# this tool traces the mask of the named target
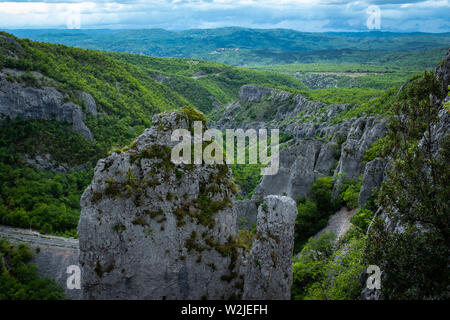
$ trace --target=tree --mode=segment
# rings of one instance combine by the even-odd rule
[[[369,264],[377,264],[383,272],[382,293],[384,298],[403,299],[448,298],[448,281],[449,277],[448,260],[450,253],[450,231],[449,224],[450,202],[450,172],[447,167],[450,162],[450,135],[439,141],[434,128],[440,120],[438,114],[444,94],[441,85],[432,72],[425,72],[423,77],[413,80],[393,106],[388,126],[387,138],[385,142],[385,152],[392,160],[393,169],[388,173],[388,180],[384,182],[380,190],[378,201],[390,221],[390,230],[385,220],[378,217],[371,228],[365,253],[365,257]],[[400,232],[391,232],[394,225],[399,228]],[[437,152],[439,143],[442,148]]]
[[[35,265],[26,264],[32,259],[32,253],[25,244],[21,244],[17,246],[12,245],[6,240],[0,239],[0,300],[47,300],[64,299],[64,291],[62,287],[57,284],[54,280],[47,278],[40,278],[37,273],[37,269]]]

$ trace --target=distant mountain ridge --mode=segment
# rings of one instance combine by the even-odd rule
[[[282,53],[298,54],[308,52],[333,51],[346,49],[360,51],[391,52],[407,52],[446,47],[450,41],[450,33],[433,34],[423,33],[401,33],[379,32],[344,33],[308,33],[286,29],[253,29],[230,27],[214,29],[194,29],[183,31],[169,31],[161,29],[127,30],[58,30],[54,29],[36,30],[11,30],[7,31],[21,37],[28,38],[32,40],[63,44],[82,48],[142,54],[151,56],[168,57],[185,57],[230,63],[221,56],[220,49],[239,49],[233,51],[235,56],[243,53],[257,55],[259,50]],[[284,60],[279,63],[289,63]]]

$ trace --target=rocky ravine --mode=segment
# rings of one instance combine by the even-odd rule
[[[292,280],[293,229],[296,212],[295,202],[288,197],[276,196],[265,197],[257,212],[258,222],[256,239],[251,249],[238,242],[237,211],[233,204],[234,188],[229,167],[225,165],[175,165],[170,161],[171,149],[176,143],[170,141],[171,131],[176,128],[191,129],[192,119],[181,110],[153,117],[154,126],[143,133],[128,150],[99,161],[95,169],[93,182],[86,190],[81,199],[82,210],[79,226],[80,258],[84,299],[226,299],[230,298],[265,299],[289,299]]]
[[[247,228],[256,222],[254,206],[266,196],[271,194],[288,196],[294,199],[309,196],[312,184],[320,177],[333,176],[335,182],[335,193],[337,193],[343,179],[362,179],[362,186],[358,204],[363,205],[369,198],[373,189],[379,187],[385,176],[386,163],[377,158],[365,164],[364,155],[367,149],[386,133],[386,120],[381,117],[365,117],[355,118],[337,123],[332,122],[339,114],[348,109],[348,104],[328,106],[322,103],[311,101],[302,96],[265,87],[251,86],[243,86],[240,91],[240,100],[225,107],[223,119],[218,121],[217,125],[222,128],[239,127],[246,128],[280,128],[280,131],[292,135],[292,139],[280,148],[280,167],[278,173],[272,176],[264,176],[257,187],[251,200],[244,200],[237,203],[240,208],[239,222],[241,217],[245,218],[239,226]],[[239,110],[250,102],[258,107],[268,103],[272,105],[272,116],[262,121],[239,121]],[[296,117],[299,113],[303,118],[299,122]]]

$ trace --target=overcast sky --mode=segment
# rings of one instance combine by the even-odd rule
[[[450,0],[364,0],[360,1],[346,0],[174,0],[156,0],[142,1],[138,0],[94,1],[56,0],[38,1],[10,1],[4,2],[0,1],[0,29],[27,28],[161,28],[172,30],[199,28],[212,28],[230,26],[238,26],[256,28],[286,28],[311,32],[334,31],[367,31],[369,26],[378,30],[375,18],[378,14],[372,5],[378,6],[380,14],[380,30],[394,31],[450,32]]]

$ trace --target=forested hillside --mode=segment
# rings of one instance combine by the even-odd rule
[[[159,29],[137,30],[10,30],[13,34],[35,40],[56,43],[85,48],[121,52],[126,52],[163,57],[181,57],[198,58],[241,65],[248,64],[262,64],[312,62],[320,60],[341,60],[338,62],[368,62],[387,57],[391,60],[401,53],[443,47],[450,42],[450,34],[400,33],[379,32],[353,33],[308,33],[285,29],[252,29],[233,27],[212,29],[197,29],[181,31],[170,31]],[[397,52],[389,57],[388,52]]]
[[[15,117],[4,117],[0,130],[0,194],[0,223],[16,226],[36,229],[46,233],[52,233],[75,236],[79,213],[79,198],[92,177],[92,171],[97,160],[106,156],[110,151],[127,145],[147,127],[151,127],[151,119],[153,115],[162,111],[188,106],[195,107],[206,113],[216,104],[223,105],[237,98],[241,86],[248,83],[254,83],[302,89],[306,88],[299,80],[284,74],[249,70],[196,60],[151,58],[126,54],[111,54],[19,39],[5,33],[0,33],[0,67],[3,85],[16,84],[28,88],[43,90],[48,87],[56,88],[64,97],[64,101],[74,103],[82,108],[84,113],[84,122],[92,133],[93,139],[89,140],[73,131],[68,124],[47,119]],[[79,93],[86,93],[92,96],[96,105],[96,116],[89,113]],[[42,159],[53,168],[45,170],[30,164],[30,160]]]
[[[237,248],[251,249],[253,241],[260,241],[256,228],[256,213],[268,210],[262,203],[267,195],[288,196],[296,218],[292,238],[294,249],[292,299],[358,299],[362,290],[361,274],[370,263],[383,267],[386,284],[383,298],[446,298],[446,273],[438,273],[448,264],[448,160],[448,76],[450,53],[442,60],[450,35],[369,33],[353,34],[311,34],[282,30],[225,29],[178,32],[158,30],[110,31],[25,31],[16,33],[40,39],[109,51],[98,51],[21,39],[0,31],[0,224],[32,229],[45,233],[75,237],[80,215],[80,197],[93,180],[95,163],[107,157],[141,170],[136,158],[157,161],[153,167],[168,174],[165,180],[139,180],[124,166],[121,172],[101,161],[93,184],[97,189],[87,189],[84,205],[94,204],[98,223],[102,218],[102,200],[118,197],[124,206],[129,199],[138,210],[141,199],[159,206],[178,204],[191,196],[180,188],[181,181],[188,186],[192,167],[175,168],[169,161],[167,150],[151,140],[151,149],[140,150],[140,142],[132,143],[152,122],[154,114],[181,109],[189,126],[195,118],[219,128],[280,128],[280,168],[278,176],[260,177],[260,165],[231,165],[233,179],[220,179],[231,174],[228,169],[207,177],[199,189],[197,198],[173,210],[178,223],[188,216],[208,225],[215,213],[230,205],[240,208],[237,217],[238,237],[220,245],[208,239],[223,257],[231,256],[230,274],[220,281],[237,278],[233,271]],[[1,267],[8,272],[4,278],[18,288],[34,288],[35,271],[23,267],[30,254],[24,247],[14,248],[0,241],[0,252],[7,258]],[[146,227],[144,238],[154,232],[164,238],[164,224],[152,230],[146,216],[161,224],[167,220],[162,209],[128,221],[128,229]],[[347,211],[348,228],[340,237],[332,232],[322,232],[332,215]],[[143,191],[161,185],[165,187],[165,195],[152,202],[137,195]],[[196,232],[188,231],[184,249],[201,252]],[[94,278],[114,270],[114,264],[94,262],[92,268]],[[214,201],[210,195],[222,192],[220,185],[208,186],[209,180],[220,180],[230,192],[222,201]],[[107,235],[125,232],[125,224],[103,225]],[[259,61],[259,66],[250,69],[221,63],[217,60],[239,65]],[[45,281],[41,283],[44,297],[55,284]],[[158,123],[150,132],[167,132],[162,122]],[[143,54],[177,56],[173,58],[151,57]],[[438,71],[427,71],[440,61]],[[11,276],[17,266],[24,272]],[[167,117],[178,122],[175,112]],[[191,211],[190,205],[196,207],[201,214]],[[274,61],[293,64],[271,65]],[[126,181],[113,180],[122,175]],[[62,298],[59,292],[51,298]],[[405,232],[392,232],[404,228]]]

